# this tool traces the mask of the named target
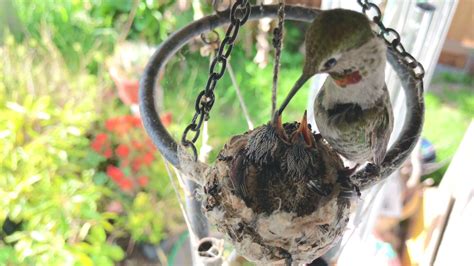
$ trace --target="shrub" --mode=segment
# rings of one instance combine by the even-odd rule
[[[10,36],[5,45],[0,48],[0,58],[4,59],[0,67],[0,162],[0,222],[3,226],[0,242],[0,264],[61,265],[79,264],[84,265],[111,265],[125,256],[121,248],[107,241],[107,233],[115,229],[111,223],[117,217],[113,212],[100,212],[100,201],[107,189],[95,184],[93,179],[98,162],[87,159],[90,142],[86,134],[97,117],[94,106],[95,98],[98,90],[96,78],[82,72],[70,74],[55,51],[42,49],[36,42],[25,41],[26,45],[16,44]]]
[[[173,226],[163,220],[165,207],[175,205],[175,195],[171,189],[163,161],[144,131],[139,118],[131,115],[124,115],[107,119],[104,126],[105,130],[96,134],[91,144],[91,148],[100,159],[101,163],[94,179],[96,183],[109,187],[112,191],[108,196],[108,209],[120,215],[116,222],[116,227],[125,229],[134,241],[147,242],[156,244],[164,237],[166,226]],[[167,208],[168,216],[171,210]]]

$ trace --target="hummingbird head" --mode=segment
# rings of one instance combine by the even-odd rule
[[[344,87],[349,84],[353,84],[357,83],[374,68],[380,66],[381,62],[378,58],[385,58],[385,53],[383,41],[379,40],[372,30],[370,22],[365,15],[354,11],[343,9],[334,9],[321,12],[310,25],[306,33],[306,38],[305,42],[306,50],[305,62],[302,74],[293,87],[279,109],[279,113],[281,114],[289,102],[296,93],[305,83],[310,78],[316,74],[323,73],[328,73],[340,87]]]
[[[365,44],[369,43],[374,38],[378,38],[372,31],[370,23],[366,16],[360,13],[354,11],[342,9],[335,9],[322,12],[312,23],[309,27],[306,33],[306,58],[302,76],[310,77],[319,73],[328,73],[333,77],[339,78],[349,74],[356,70],[357,64],[357,60],[362,58],[360,53],[353,53]]]

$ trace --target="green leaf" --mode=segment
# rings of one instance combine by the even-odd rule
[[[17,257],[16,256],[13,246],[0,246],[0,265],[19,265],[19,262]]]
[[[88,222],[84,224],[81,228],[79,232],[79,239],[81,239],[81,240],[85,239],[88,234],[91,227],[91,224]]]
[[[111,259],[115,261],[119,261],[121,260],[125,257],[125,253],[119,246],[115,245],[111,246],[106,246],[105,248],[105,252]]]
[[[5,237],[4,239],[6,243],[13,243],[18,241],[24,237],[25,235],[25,233],[21,231],[18,231],[10,235]]]
[[[105,242],[106,240],[106,233],[103,227],[102,227],[98,225],[95,225],[91,227],[90,231],[89,238],[91,241],[100,242]]]
[[[32,231],[30,234],[31,238],[36,241],[40,242],[44,242],[47,241],[47,238],[43,232],[36,231]]]
[[[78,252],[74,254],[77,260],[77,263],[76,261],[75,265],[80,266],[93,266],[94,264],[93,260],[86,254]]]
[[[85,163],[87,163],[87,166],[91,168],[94,168],[98,166],[98,165],[106,160],[106,158],[95,152],[91,150],[88,150],[85,159]]]

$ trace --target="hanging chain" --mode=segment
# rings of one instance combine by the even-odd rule
[[[278,23],[277,27],[273,30],[273,38],[272,42],[275,49],[275,57],[273,73],[272,97],[272,101],[271,118],[276,111],[277,95],[278,81],[280,66],[281,53],[282,47],[282,43],[284,27],[285,14],[284,9],[285,7],[284,0],[279,0],[278,17]]]
[[[385,27],[382,21],[382,15],[379,7],[375,4],[367,0],[357,0],[358,4],[362,7],[362,12],[380,28],[379,36],[381,36],[389,46],[395,50],[402,58],[405,63],[414,71],[416,79],[422,80],[425,74],[424,68],[421,63],[414,58],[411,54],[407,52],[401,42],[400,34],[394,29]]]
[[[226,69],[228,59],[231,53],[240,28],[248,20],[250,13],[250,2],[247,0],[237,0],[230,9],[230,24],[215,56],[210,66],[209,77],[205,89],[200,92],[195,102],[195,114],[190,123],[185,129],[182,136],[181,142],[183,146],[192,148],[195,161],[197,160],[198,154],[194,143],[198,140],[203,122],[209,120],[209,114],[215,101],[214,90],[218,82],[224,74]]]

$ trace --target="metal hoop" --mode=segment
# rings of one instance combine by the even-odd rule
[[[160,46],[151,58],[145,70],[140,83],[140,112],[146,130],[155,145],[169,162],[179,169],[181,168],[177,153],[178,145],[165,128],[160,120],[155,104],[157,96],[154,92],[157,74],[172,56],[189,41],[205,32],[214,30],[216,27],[223,26],[229,23],[229,10],[220,14],[205,17],[190,24],[173,34],[164,42]],[[412,151],[419,137],[422,128],[424,115],[423,82],[396,52],[393,48],[388,47],[387,58],[399,77],[405,92],[407,109],[403,129],[394,144],[387,153],[378,174],[368,169],[363,169],[354,174],[351,178],[360,189],[364,189],[389,175],[401,165]],[[311,22],[322,11],[296,6],[285,6],[285,20],[292,20],[306,22]],[[278,15],[278,5],[252,6],[249,20],[256,20],[267,17],[274,18]]]

